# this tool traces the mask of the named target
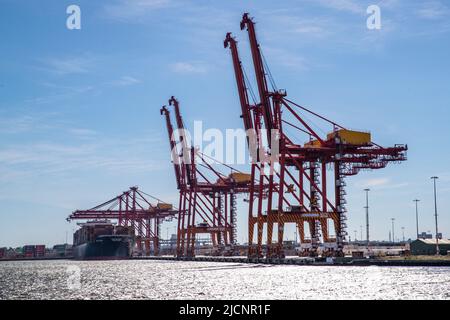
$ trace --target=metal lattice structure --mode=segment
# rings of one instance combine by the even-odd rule
[[[228,32],[224,44],[225,48],[230,47],[241,108],[241,117],[248,134],[248,140],[252,157],[248,220],[249,228],[249,257],[267,257],[284,258],[283,241],[285,224],[292,223],[296,225],[302,246],[304,255],[316,256],[321,242],[327,249],[321,254],[326,255],[340,256],[347,236],[346,221],[345,178],[357,174],[362,170],[379,169],[385,168],[388,163],[406,160],[407,146],[401,145],[385,148],[373,143],[369,133],[348,130],[342,126],[288,99],[285,91],[279,90],[275,87],[269,90],[268,81],[274,83],[263,57],[257,40],[254,21],[245,13],[240,25],[241,30],[247,29],[258,90],[259,101],[250,104],[249,96],[250,85],[246,78],[238,52],[237,41]],[[331,125],[330,133],[324,137],[318,134],[306,116],[307,115]],[[330,237],[329,222],[334,227],[335,238]],[[274,226],[277,225],[277,242],[273,242]],[[263,239],[266,235],[266,252],[263,252]],[[287,128],[295,129],[295,134],[289,134]],[[305,237],[305,229],[309,230],[310,237]],[[255,245],[254,240],[255,225],[257,237]],[[263,188],[267,184],[269,188]]]
[[[119,226],[129,227],[133,230],[138,253],[149,255],[153,252],[154,256],[159,254],[161,224],[165,221],[171,221],[175,216],[178,211],[172,210],[172,205],[165,203],[158,199],[138,189],[138,187],[131,187],[129,190],[124,192],[120,195],[99,205],[87,210],[78,210],[73,212],[67,219],[67,221],[80,220],[85,220],[106,221],[104,220],[116,221]],[[159,202],[156,205],[151,203],[150,198]]]
[[[175,131],[173,127],[168,106],[162,106],[161,115],[165,116],[166,124],[170,143],[171,153],[179,196],[178,226],[177,237],[177,257],[195,257],[195,237],[202,234],[211,235],[214,255],[233,255],[237,241],[236,236],[236,207],[237,195],[249,192],[248,187],[250,176],[223,164],[232,173],[225,175],[215,168],[219,164],[189,145],[178,101],[173,96],[169,101],[169,106],[174,108],[177,127]]]

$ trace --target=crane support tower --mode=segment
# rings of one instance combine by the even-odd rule
[[[134,236],[138,254],[153,255],[157,256],[159,253],[161,234],[161,224],[165,221],[171,221],[176,215],[177,211],[173,210],[173,206],[158,199],[138,189],[138,187],[131,187],[129,190],[116,197],[88,210],[78,210],[73,212],[67,219],[67,221],[80,220],[89,220],[100,221],[111,220],[116,221],[118,226],[128,227]],[[158,201],[157,204],[152,204],[150,199]]]
[[[169,140],[170,149],[179,195],[178,225],[177,234],[177,258],[190,258],[196,255],[196,236],[203,234],[210,235],[212,242],[212,255],[232,255],[236,249],[237,239],[236,235],[237,213],[237,195],[249,192],[250,175],[218,162],[205,155],[195,148],[191,147],[181,114],[178,100],[173,97],[169,101],[169,106],[163,106],[160,111],[165,119]],[[177,129],[173,128],[169,107],[173,107]],[[223,166],[231,172],[227,175],[220,172],[217,166]]]
[[[252,157],[249,197],[248,226],[249,257],[284,258],[283,242],[285,225],[289,223],[294,224],[300,236],[301,246],[300,254],[307,256],[342,256],[347,234],[346,228],[347,215],[345,195],[346,177],[357,175],[362,170],[381,169],[386,167],[388,163],[406,161],[407,145],[398,145],[386,148],[373,143],[370,132],[352,131],[288,99],[285,91],[277,89],[266,63],[256,36],[255,23],[248,13],[245,13],[240,24],[241,30],[247,29],[259,97],[251,103],[249,99],[250,84],[246,78],[239,55],[237,42],[230,32],[225,35],[224,47],[230,49],[238,91],[243,123],[247,133],[249,150]],[[313,129],[313,124],[308,118],[313,118],[330,126],[329,133],[323,136]],[[274,230],[277,235],[277,241],[273,242]],[[257,236],[254,244],[255,226]],[[267,84],[272,83],[272,90]],[[262,240],[266,237],[264,247]]]

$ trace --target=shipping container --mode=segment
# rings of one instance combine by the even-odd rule
[[[30,252],[34,253],[35,251],[35,246],[33,245],[25,245],[23,248],[23,252],[26,253],[30,253]]]
[[[54,254],[56,254],[58,256],[64,256],[66,255],[67,245],[65,244],[60,244],[58,245],[54,245],[53,248]]]
[[[332,140],[336,138],[339,138],[340,142],[343,144],[355,145],[360,146],[367,145],[371,144],[371,134],[367,132],[354,131],[350,130],[342,129],[333,132],[327,135],[327,140]]]
[[[306,143],[305,143],[304,147],[307,148],[320,148],[321,146],[321,144],[319,140],[314,140],[310,141]]]
[[[25,245],[23,248],[23,253],[26,258],[31,258],[35,257],[36,250],[36,246],[34,245]]]
[[[118,235],[127,235],[134,236],[134,231],[133,227],[129,226],[116,226],[115,230],[115,234]]]
[[[41,257],[45,256],[45,245],[36,245],[35,252],[35,256],[37,257]]]
[[[157,206],[158,209],[163,210],[172,210],[173,206],[172,204],[162,203],[158,203]]]
[[[362,251],[353,251],[352,254],[352,258],[364,258],[364,252]]]
[[[233,172],[235,173],[231,173],[229,176],[231,179],[238,183],[247,183],[251,181],[251,175],[249,174],[237,172]]]

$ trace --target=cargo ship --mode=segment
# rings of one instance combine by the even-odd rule
[[[105,221],[90,221],[80,224],[81,228],[74,233],[73,250],[74,259],[81,260],[102,260],[127,259],[131,257],[134,244],[134,230],[130,227],[120,226],[116,226],[106,219]]]

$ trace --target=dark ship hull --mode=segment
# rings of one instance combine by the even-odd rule
[[[127,259],[131,257],[132,251],[132,239],[128,236],[106,235],[104,236],[99,236],[94,242],[90,242],[84,243],[74,247],[73,250],[74,258],[80,260],[102,260]]]

